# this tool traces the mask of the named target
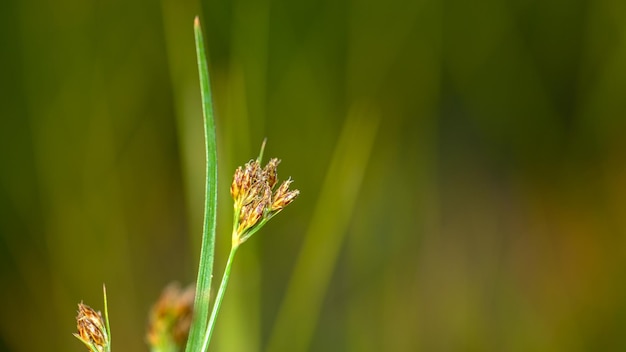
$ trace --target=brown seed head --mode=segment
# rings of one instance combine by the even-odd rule
[[[231,195],[234,200],[235,207],[238,208],[254,200],[264,183],[263,173],[257,160],[251,160],[242,168],[240,167],[236,169],[231,186]]]
[[[283,182],[276,191],[272,192],[278,182],[277,169],[280,159],[272,158],[262,169],[258,160],[251,160],[242,167],[236,169],[231,186],[231,194],[234,200],[235,213],[238,214],[233,235],[233,244],[240,244],[256,231],[255,226],[262,224],[293,201],[299,194],[299,190],[289,190],[289,185],[293,182],[289,179]]]
[[[289,179],[283,182],[275,193],[273,199],[271,206],[271,211],[276,212],[281,210],[293,201],[299,194],[299,190],[289,190],[289,186],[293,181]]]
[[[77,326],[78,334],[74,334],[86,344],[94,344],[99,351],[105,351],[105,349],[108,344],[108,337],[102,317],[100,312],[97,312],[82,302],[78,304],[79,309],[77,318]]]
[[[248,222],[247,220],[250,216],[251,212],[253,208],[253,205],[249,204],[245,204],[247,205],[242,206],[241,210],[240,210],[237,229],[235,234],[233,235],[240,236],[248,227]]]
[[[246,228],[251,228],[258,223],[261,218],[262,218],[265,208],[267,204],[267,200],[260,198],[254,205],[249,214],[249,216],[246,220],[247,224]]]
[[[232,198],[236,200],[237,200],[242,190],[242,185],[244,173],[241,167],[238,167],[235,172],[231,186],[230,190]]]
[[[252,160],[245,165],[245,169],[242,183],[242,187],[246,190],[251,188],[257,181],[261,179],[261,169],[258,161]]]
[[[272,189],[275,185],[277,181],[277,167],[280,162],[280,160],[276,158],[272,158],[265,167],[263,171],[264,179],[265,177],[266,182],[270,189]]]
[[[261,219],[265,215],[265,211],[271,199],[271,191],[267,185],[260,183],[255,192],[255,196],[252,201],[247,203],[241,207],[236,235],[239,236],[243,235],[247,230],[255,226]]]
[[[240,201],[242,205],[246,205],[253,202],[257,199],[261,197],[261,193],[262,193],[265,186],[265,183],[258,181],[257,181],[248,189],[247,189],[244,195],[240,200]]]
[[[192,285],[183,290],[177,283],[170,283],[164,290],[158,302],[152,307],[148,329],[147,338],[148,343],[154,348],[158,349],[173,343],[181,348],[183,348],[187,340],[192,319],[193,305],[195,294],[194,286]]]

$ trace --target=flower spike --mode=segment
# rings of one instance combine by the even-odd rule
[[[265,144],[264,140],[259,157],[255,160],[251,160],[242,167],[238,167],[235,171],[230,191],[234,201],[235,223],[233,229],[233,245],[238,245],[244,242],[270,219],[295,199],[299,194],[299,190],[290,190],[289,187],[293,181],[290,178],[286,180],[273,192],[278,182],[277,167],[281,160],[273,157],[263,168],[260,164]]]

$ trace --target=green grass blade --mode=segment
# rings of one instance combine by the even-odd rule
[[[217,164],[216,139],[208,68],[202,32],[199,19],[197,16],[194,22],[194,29],[203,111],[206,154],[206,179],[205,202],[203,233],[194,307],[194,315],[186,348],[187,352],[197,352],[203,342],[203,337],[206,329],[210,304],[210,292],[213,267],[216,224],[217,190]]]
[[[106,328],[106,330],[108,337],[107,352],[111,351],[111,345],[112,341],[110,325],[109,321],[108,306],[108,302],[105,284],[103,282],[103,287],[104,307]]]

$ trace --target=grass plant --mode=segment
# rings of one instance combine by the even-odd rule
[[[281,160],[273,158],[263,167],[261,165],[266,142],[264,139],[258,158],[236,169],[230,189],[234,204],[233,226],[230,252],[218,292],[211,309],[211,284],[213,271],[216,229],[217,199],[217,148],[211,90],[205,46],[199,18],[194,19],[194,30],[200,85],[204,128],[206,173],[203,232],[200,259],[192,310],[187,290],[182,291],[175,285],[168,286],[159,301],[152,310],[147,340],[152,352],[179,352],[185,344],[186,352],[204,352],[208,350],[221,304],[224,297],[235,255],[239,247],[295,199],[299,195],[299,191],[290,189],[291,179],[278,183],[277,167]],[[93,352],[111,352],[111,339],[105,290],[105,324],[100,313],[81,303],[79,305],[79,314],[77,318],[78,334],[73,334]],[[186,336],[186,344],[181,341],[181,336]]]

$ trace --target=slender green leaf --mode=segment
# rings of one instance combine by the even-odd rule
[[[112,340],[109,320],[108,307],[108,302],[107,298],[106,287],[104,283],[103,284],[103,288],[104,306],[105,318],[106,328],[106,332],[108,337],[107,352],[109,352],[111,349]]]
[[[217,164],[216,139],[208,68],[202,32],[199,20],[196,16],[194,23],[195,40],[199,73],[203,112],[206,155],[206,179],[205,204],[203,234],[199,267],[196,288],[196,293],[194,305],[194,316],[186,348],[187,352],[196,352],[202,346],[204,333],[206,329],[210,304],[210,292],[214,255],[217,197]]]

